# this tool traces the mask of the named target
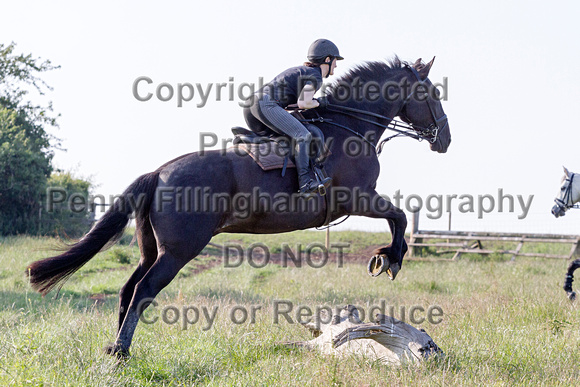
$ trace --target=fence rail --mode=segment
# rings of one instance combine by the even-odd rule
[[[511,259],[514,260],[517,256],[546,258],[553,259],[569,259],[580,254],[580,235],[569,235],[517,233],[480,232],[419,230],[419,212],[415,212],[412,217],[409,244],[409,257],[416,258],[417,252],[424,248],[429,247],[446,248],[435,252],[439,254],[455,253],[452,260],[456,260],[463,254],[490,254],[495,253],[512,255]],[[553,254],[526,252],[521,251],[525,243],[548,243],[571,244],[569,254]],[[482,242],[490,242],[514,242],[519,243],[515,249],[485,249]],[[433,240],[439,240],[438,242],[428,242]],[[440,240],[446,240],[446,242],[440,242]]]

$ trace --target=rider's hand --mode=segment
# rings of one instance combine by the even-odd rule
[[[316,91],[311,85],[306,85],[303,90],[297,102],[299,109],[309,109],[314,108],[319,106],[319,102],[313,98]]]
[[[312,100],[308,102],[304,101],[298,101],[298,107],[301,109],[308,109],[315,108],[319,106],[319,102],[315,99]]]

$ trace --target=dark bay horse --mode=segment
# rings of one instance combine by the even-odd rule
[[[425,64],[419,60],[411,65],[395,59],[389,62],[372,62],[361,65],[351,70],[330,88],[327,106],[304,112],[306,118],[315,119],[326,138],[330,153],[324,165],[333,182],[326,196],[307,199],[298,195],[296,169],[288,169],[284,178],[278,170],[264,171],[250,158],[233,149],[191,153],[175,159],[135,180],[87,234],[63,254],[32,263],[27,270],[32,287],[43,294],[62,286],[67,279],[101,250],[109,246],[121,237],[132,213],[136,216],[136,235],[141,254],[138,266],[120,292],[118,331],[116,341],[106,351],[111,354],[127,355],[140,315],[162,289],[168,285],[184,265],[197,256],[216,234],[227,232],[246,233],[279,233],[315,227],[349,214],[386,219],[392,234],[392,243],[374,252],[385,263],[387,275],[393,280],[401,267],[407,246],[403,238],[407,222],[404,213],[382,197],[375,190],[380,167],[375,147],[394,116],[400,117],[411,130],[407,135],[427,138],[432,151],[445,153],[451,141],[448,122],[438,97],[438,91],[427,77],[433,62]],[[246,216],[232,203],[237,201],[254,204]]]

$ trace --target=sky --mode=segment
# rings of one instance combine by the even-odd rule
[[[284,69],[303,63],[310,42],[323,37],[336,42],[343,58],[330,82],[349,68],[368,60],[385,60],[397,55],[407,61],[436,59],[429,77],[434,82],[448,81],[448,99],[442,102],[451,128],[452,142],[446,155],[430,152],[428,145],[406,138],[390,141],[381,155],[381,173],[376,190],[388,196],[403,195],[402,203],[413,194],[425,200],[432,195],[431,210],[422,209],[421,228],[448,229],[447,207],[437,220],[438,197],[444,205],[451,198],[451,228],[456,230],[556,233],[571,234],[580,233],[580,211],[572,211],[564,218],[556,219],[549,213],[563,174],[562,165],[580,173],[580,128],[576,114],[579,108],[577,76],[580,72],[580,26],[577,22],[580,3],[572,1],[494,1],[480,2],[450,1],[357,1],[338,0],[331,2],[218,1],[202,2],[103,1],[90,3],[67,1],[54,2],[26,1],[3,3],[0,27],[0,44],[17,43],[16,53],[30,53],[62,67],[41,77],[55,89],[47,95],[59,117],[60,128],[51,130],[67,151],[56,151],[55,166],[92,180],[97,186],[94,193],[107,196],[121,193],[135,178],[180,155],[200,149],[200,132],[214,132],[222,139],[231,138],[229,128],[245,124],[237,93],[241,84],[268,81]],[[214,87],[204,105],[198,94],[179,108],[176,96],[164,103],[155,96],[155,88],[164,82],[176,86],[188,82],[205,88],[211,84],[226,83],[221,100],[217,101]],[[336,229],[389,230],[385,221],[351,218]],[[134,81],[143,76],[151,78],[152,85],[140,83],[140,92],[154,94],[148,102],[138,101],[132,93]],[[462,194],[474,197],[473,212],[460,210]],[[491,197],[495,203],[490,213],[477,211],[491,206]],[[234,90],[231,100],[228,91],[231,84]]]

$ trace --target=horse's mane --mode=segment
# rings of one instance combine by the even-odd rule
[[[365,62],[355,66],[342,75],[331,85],[327,88],[329,95],[334,95],[341,86],[347,84],[352,86],[357,77],[360,82],[374,81],[381,83],[390,79],[397,73],[406,67],[412,65],[409,63],[401,60],[395,55],[394,58],[383,61],[377,61]]]

